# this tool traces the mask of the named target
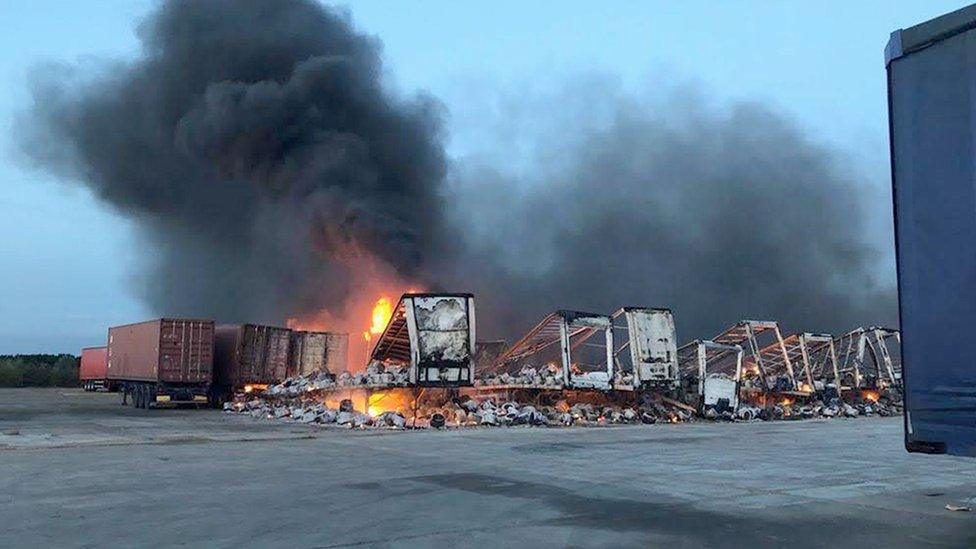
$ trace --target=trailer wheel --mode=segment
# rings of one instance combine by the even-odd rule
[[[119,391],[120,397],[120,405],[125,406],[127,405],[127,391],[125,387],[124,387]]]
[[[135,395],[136,407],[141,409],[145,408],[145,392],[143,386],[139,385],[136,389]]]

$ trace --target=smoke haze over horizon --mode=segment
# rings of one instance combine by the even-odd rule
[[[444,105],[428,95],[403,96],[385,84],[380,39],[357,33],[347,15],[306,0],[166,2],[140,26],[143,54],[133,62],[107,62],[99,68],[63,64],[38,67],[32,87],[34,106],[22,119],[23,148],[40,168],[88,186],[99,198],[136,221],[145,239],[146,270],[137,283],[138,294],[159,314],[215,316],[222,321],[283,323],[286,318],[328,311],[331,317],[346,315],[345,303],[373,290],[365,280],[379,271],[387,284],[476,293],[482,335],[512,338],[555,307],[609,312],[622,305],[668,306],[675,310],[681,340],[706,337],[739,318],[773,317],[793,329],[842,331],[857,324],[891,323],[895,317],[893,288],[877,275],[883,254],[864,222],[870,197],[840,155],[810,137],[790,119],[755,102],[713,109],[701,95],[678,90],[668,99],[650,99],[592,82],[569,90],[581,99],[568,103],[541,100],[521,115],[554,122],[547,134],[526,137],[533,157],[516,171],[502,157],[450,159],[445,152]],[[517,132],[525,120],[504,119],[499,124]]]

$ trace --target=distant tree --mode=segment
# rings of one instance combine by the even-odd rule
[[[64,354],[60,355],[0,355],[0,387],[49,386],[78,386],[78,382],[80,358],[71,355]]]
[[[23,386],[23,373],[17,366],[10,361],[0,361],[0,387],[19,387]]]
[[[79,363],[76,358],[68,355],[62,355],[55,363],[52,368],[49,381],[51,385],[60,387],[77,386],[79,383]]]

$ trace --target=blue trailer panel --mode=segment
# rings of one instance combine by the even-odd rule
[[[976,6],[970,6],[917,26],[893,32],[885,53],[887,69],[890,136],[905,400],[905,438],[908,451],[976,456],[976,279],[976,78]]]

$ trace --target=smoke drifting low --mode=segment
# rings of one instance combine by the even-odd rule
[[[666,306],[675,310],[681,340],[710,336],[739,319],[776,319],[792,330],[843,332],[861,324],[895,324],[897,315],[888,257],[879,250],[884,236],[872,233],[867,207],[872,187],[847,175],[841,156],[812,142],[791,122],[758,104],[742,103],[715,109],[694,89],[678,89],[669,97],[650,99],[623,93],[607,78],[587,78],[573,86],[574,101],[560,101],[558,97],[536,97],[526,116],[563,120],[535,138],[532,158],[514,173],[500,171],[496,153],[487,160],[458,162],[455,185],[462,203],[476,205],[468,264],[489,287],[479,293],[479,312],[503,325],[523,327],[556,307],[608,312],[624,305]],[[490,267],[478,258],[504,258]],[[516,117],[509,127],[532,127]],[[877,197],[874,202],[886,208],[888,203]]]
[[[139,28],[144,51],[137,61],[101,67],[40,67],[33,89],[34,105],[22,126],[25,149],[41,167],[89,186],[101,199],[131,216],[145,232],[149,276],[138,289],[158,314],[201,315],[225,321],[276,322],[326,311],[326,318],[342,318],[350,301],[370,292],[375,278],[426,288],[476,292],[482,335],[512,337],[552,308],[576,308],[609,312],[622,305],[671,306],[678,316],[681,340],[707,336],[743,316],[777,318],[798,329],[839,331],[855,324],[884,322],[895,316],[890,292],[874,277],[882,257],[861,223],[866,195],[844,175],[834,154],[814,144],[787,120],[755,104],[711,112],[692,100],[656,104],[617,94],[593,98],[611,116],[597,121],[585,111],[560,118],[571,121],[535,145],[542,161],[516,174],[505,172],[506,163],[456,159],[450,181],[444,152],[443,107],[430,96],[403,98],[383,87],[379,41],[356,33],[347,17],[307,0],[167,1]]]

